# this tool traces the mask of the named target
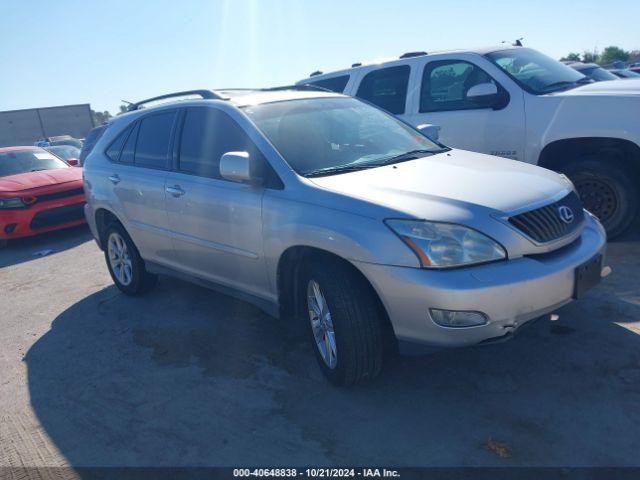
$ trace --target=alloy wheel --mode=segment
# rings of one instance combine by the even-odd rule
[[[115,276],[123,286],[127,286],[131,284],[133,277],[133,269],[131,257],[126,243],[122,236],[116,232],[112,232],[109,237],[108,242],[108,255],[111,268]]]
[[[310,280],[307,287],[307,300],[309,316],[314,339],[319,352],[324,362],[330,369],[335,369],[337,362],[337,347],[334,329],[331,315],[324,295],[317,281]]]

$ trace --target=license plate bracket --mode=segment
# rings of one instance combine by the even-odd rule
[[[602,254],[597,254],[589,260],[576,268],[574,272],[574,289],[573,298],[576,299],[581,298],[585,292],[600,282],[601,278],[602,264],[603,258]]]

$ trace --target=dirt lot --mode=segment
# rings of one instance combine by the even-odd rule
[[[342,391],[325,383],[299,330],[272,319],[250,305],[177,280],[162,278],[156,291],[143,298],[125,298],[112,285],[101,254],[84,227],[10,245],[0,255],[0,466],[67,465],[81,466],[304,465],[342,464],[416,466],[500,465],[640,465],[640,233],[610,245],[609,262],[615,272],[583,300],[558,310],[559,320],[541,319],[509,343],[446,351],[426,357],[396,359],[388,364],[380,379],[367,386]],[[42,258],[32,255],[43,248],[55,252]]]

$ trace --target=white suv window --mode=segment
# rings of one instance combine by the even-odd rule
[[[403,65],[399,66],[389,67],[372,71],[365,75],[358,89],[356,96],[368,101],[393,114],[403,114],[405,109],[410,69],[409,65]]]
[[[340,76],[308,82],[309,85],[311,85],[323,88],[339,93],[343,92],[349,80],[350,75],[342,75]]]
[[[483,83],[495,83],[499,89],[501,88],[484,70],[469,62],[458,60],[442,60],[428,63],[425,67],[423,73],[420,103],[420,112],[429,112],[485,108],[468,100],[466,94],[471,87]]]

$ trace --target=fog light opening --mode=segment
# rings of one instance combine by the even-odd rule
[[[4,228],[5,233],[8,234],[12,234],[15,229],[17,225],[16,223],[11,223],[13,224],[7,224]]]
[[[456,311],[436,309],[430,309],[429,312],[432,319],[435,323],[441,326],[453,328],[460,328],[478,326],[484,325],[488,323],[488,318],[484,313],[475,311]]]

